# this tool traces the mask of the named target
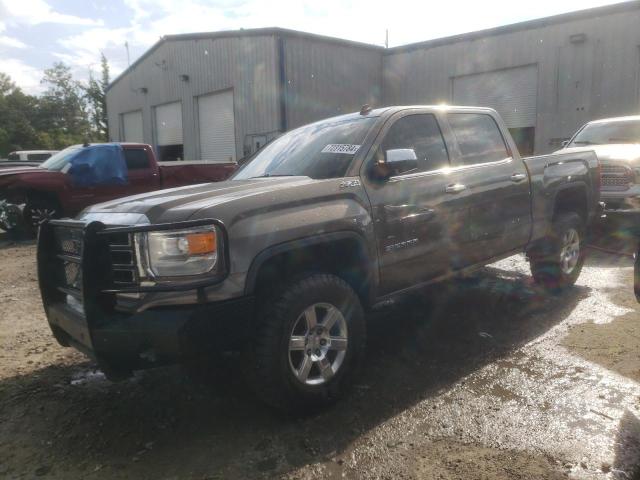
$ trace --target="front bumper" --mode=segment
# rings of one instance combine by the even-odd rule
[[[132,315],[113,314],[97,325],[93,320],[65,303],[47,304],[46,311],[50,327],[59,344],[73,347],[92,358],[108,374],[127,375],[134,370],[175,363],[190,357],[199,352],[240,350],[246,337],[249,323],[253,310],[253,297],[244,297],[237,299],[194,306],[186,306],[148,310]]]
[[[640,185],[632,185],[629,189],[622,191],[617,191],[601,190],[601,200],[605,202],[606,206],[605,212],[608,213],[624,214],[640,212]]]
[[[95,360],[108,376],[120,377],[135,370],[179,361],[198,352],[216,350],[235,350],[242,346],[253,310],[253,298],[245,296],[213,301],[203,291],[207,282],[192,283],[193,295],[197,299],[195,304],[157,307],[138,311],[123,311],[119,306],[117,296],[123,292],[136,292],[136,284],[128,279],[125,288],[114,273],[114,264],[109,258],[113,249],[106,239],[104,226],[98,223],[83,225],[68,221],[52,221],[41,226],[38,238],[38,275],[43,304],[53,334],[62,345],[75,347]],[[123,241],[119,242],[117,251],[121,259]],[[169,289],[173,285],[162,285],[162,290]],[[142,287],[139,291],[145,291],[149,287]],[[117,263],[116,268],[126,268]],[[120,236],[121,230],[114,230]]]

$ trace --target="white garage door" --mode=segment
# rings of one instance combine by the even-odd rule
[[[232,90],[219,93],[209,94],[198,97],[198,106],[200,153],[201,159],[214,162],[230,162],[236,160],[235,130]]]
[[[156,135],[157,145],[161,146],[168,145],[179,145],[183,144],[182,113],[181,102],[175,102],[155,107],[156,127]]]
[[[477,106],[494,108],[503,118],[509,128],[536,127],[537,77],[537,65],[532,66],[520,67],[484,73],[455,77],[453,81],[453,97],[455,105]]]
[[[122,114],[123,138],[124,142],[143,142],[143,122],[142,111],[135,111]]]

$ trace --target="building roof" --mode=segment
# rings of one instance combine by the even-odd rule
[[[277,27],[270,27],[266,28],[244,29],[226,31],[191,33],[166,35],[161,38],[127,68],[122,72],[108,85],[106,90],[108,90],[122,78],[156,50],[163,44],[169,41],[181,41],[211,39],[247,37],[254,36],[277,36],[303,38],[320,42],[379,51],[385,51],[384,47],[371,44],[332,37],[294,30]]]
[[[169,41],[177,41],[257,36],[278,36],[302,38],[327,43],[379,51],[384,54],[399,53],[419,49],[431,48],[454,43],[479,39],[514,32],[539,28],[584,19],[593,18],[636,10],[640,10],[640,0],[633,0],[620,3],[546,17],[467,33],[420,42],[389,48],[371,44],[277,27],[246,29],[212,32],[192,33],[168,35],[162,37],[108,85],[107,90],[110,88],[163,44]]]
[[[640,10],[640,1],[636,0],[613,4],[584,10],[575,11],[557,15],[530,20],[502,26],[451,36],[389,48],[385,52],[392,53],[437,47],[438,46],[460,42],[473,40],[520,31],[540,28],[563,23],[585,19],[593,18],[636,10]]]

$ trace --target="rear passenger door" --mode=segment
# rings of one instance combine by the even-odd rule
[[[453,112],[446,114],[456,148],[451,161],[452,165],[451,184],[456,186],[448,189],[449,195],[459,197],[463,202],[466,211],[459,213],[458,221],[451,229],[452,253],[452,269],[458,269],[502,255],[525,246],[529,239],[531,224],[531,210],[529,177],[523,161],[516,154],[515,158],[494,117],[488,113]]]
[[[380,261],[381,294],[391,293],[444,274],[448,268],[447,255],[447,212],[445,188],[447,180],[444,172],[449,165],[448,153],[436,115],[418,110],[409,110],[395,115],[386,123],[372,148],[373,153],[364,166],[365,171],[361,175],[372,206],[378,253]],[[411,149],[415,151],[418,167],[412,170],[394,172],[390,178],[383,180],[377,178],[371,172],[375,163],[386,158],[386,152],[398,149]]]

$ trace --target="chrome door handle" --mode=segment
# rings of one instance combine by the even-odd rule
[[[447,186],[446,185],[445,192],[448,193],[459,193],[463,191],[467,188],[465,185],[459,184],[452,184]]]
[[[510,176],[510,180],[513,182],[519,182],[526,179],[527,177],[527,175],[522,173],[515,173]]]

